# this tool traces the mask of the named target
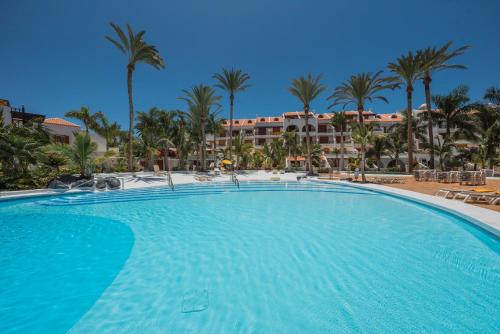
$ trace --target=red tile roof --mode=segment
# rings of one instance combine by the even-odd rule
[[[62,126],[66,126],[80,128],[80,126],[68,121],[61,118],[47,118],[46,120],[45,118],[44,124],[58,125]]]

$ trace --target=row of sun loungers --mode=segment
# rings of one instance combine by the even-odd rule
[[[414,172],[414,176],[416,181],[436,181],[442,183],[458,183],[468,185],[486,185],[486,173],[483,171],[461,171],[439,172],[435,170],[418,170]]]
[[[496,204],[500,204],[500,191],[488,188],[476,188],[471,190],[461,189],[448,189],[444,188],[446,189],[441,189],[435,194],[436,196],[451,199],[461,200],[466,203],[477,203],[490,204],[494,205]]]

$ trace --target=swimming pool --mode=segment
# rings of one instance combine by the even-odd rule
[[[217,333],[360,333],[460,332],[495,333],[500,327],[500,243],[498,239],[452,214],[396,197],[347,186],[305,182],[242,182],[239,190],[232,183],[179,185],[174,192],[165,187],[100,193],[85,193],[49,198],[0,203],[0,333]]]

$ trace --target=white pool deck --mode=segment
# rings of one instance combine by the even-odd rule
[[[345,181],[340,181],[320,180],[316,178],[308,178],[312,181],[342,184],[371,190],[405,198],[446,210],[465,218],[471,222],[499,237],[500,237],[500,213],[491,210],[457,201],[411,191],[393,188],[381,185],[371,184],[350,183]],[[108,174],[123,178],[124,189],[130,189],[152,187],[165,186],[169,185],[165,177],[156,177],[149,173],[137,173],[135,177],[127,173],[121,174]],[[272,178],[278,178],[282,181],[296,181],[298,176],[303,176],[305,173],[296,173],[274,174],[269,171],[254,171],[250,172],[238,172],[238,181],[268,181]],[[51,195],[57,196],[60,192],[47,189],[40,189],[36,190],[7,192],[0,192],[0,200],[7,199],[17,199]],[[174,184],[218,182],[230,181],[230,175],[226,174],[215,176],[212,181],[204,181],[202,182],[195,180],[196,173],[172,173],[172,180]],[[72,190],[64,193],[73,192],[78,192],[81,190]]]

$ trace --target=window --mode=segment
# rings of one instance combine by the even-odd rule
[[[54,135],[53,137],[53,141],[56,143],[65,144],[69,144],[69,136],[63,135]]]

